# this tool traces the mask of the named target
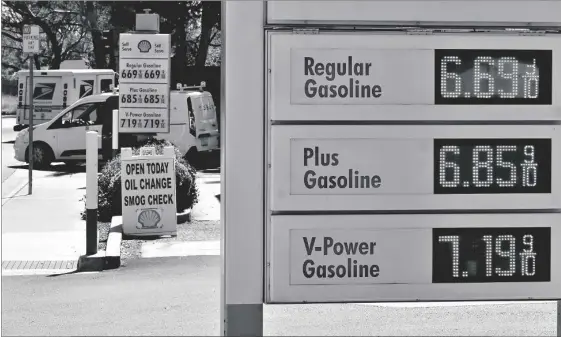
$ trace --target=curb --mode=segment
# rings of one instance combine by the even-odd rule
[[[84,272],[103,271],[105,263],[105,251],[98,251],[98,253],[91,255],[84,255],[80,256],[78,261],[77,272]]]
[[[112,218],[111,225],[107,241],[106,250],[102,250],[93,255],[86,255],[80,256],[78,263],[77,272],[87,272],[109,270],[119,268],[121,264],[120,255],[121,255],[122,227],[122,216],[116,216]]]
[[[105,270],[116,269],[121,266],[121,245],[123,233],[122,228],[122,216],[113,216],[111,220],[111,226],[110,228],[105,251],[100,251],[93,255],[81,255],[78,261],[77,272],[101,271]],[[191,221],[191,209],[186,209],[181,213],[177,213],[177,223],[180,224]]]
[[[121,263],[120,258],[121,252],[122,230],[122,216],[113,216],[111,222],[111,226],[108,237],[106,249],[106,269],[115,269],[120,267]]]

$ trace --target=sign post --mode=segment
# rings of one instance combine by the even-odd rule
[[[34,92],[33,76],[34,70],[34,54],[39,53],[40,47],[40,37],[39,26],[35,25],[24,25],[23,30],[23,52],[28,54],[29,58],[29,85],[28,89],[29,95],[29,135],[28,158],[29,162],[28,183],[28,194],[32,195],[32,178],[34,151],[33,146],[33,126],[34,108],[33,104]]]

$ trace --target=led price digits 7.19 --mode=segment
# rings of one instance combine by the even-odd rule
[[[147,128],[152,129],[165,128],[165,119],[151,119],[131,118],[120,118],[120,128]]]
[[[121,103],[128,103],[133,104],[137,103],[152,104],[165,104],[165,99],[164,95],[152,94],[122,94],[121,97]]]
[[[497,276],[504,277],[514,276],[517,271],[516,240],[515,236],[506,234],[493,237],[493,235],[484,235],[482,238],[485,245],[485,277]],[[527,234],[522,237],[523,250],[519,253],[520,261],[520,269],[519,271],[521,276],[534,276],[536,273],[536,253],[534,249],[534,235]],[[465,271],[460,274],[460,235],[445,235],[438,237],[438,243],[448,243],[451,245],[452,261],[452,275],[454,278],[467,277],[469,272]],[[497,256],[508,261],[506,269],[496,266],[497,264],[495,260]]]

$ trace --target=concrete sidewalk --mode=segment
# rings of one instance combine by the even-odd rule
[[[220,220],[220,203],[216,196],[220,194],[220,186],[221,180],[220,173],[211,173],[213,174],[197,172],[196,183],[199,190],[199,200],[192,210],[191,217],[196,220]]]
[[[28,195],[27,177],[28,171],[24,169],[18,169],[5,183],[2,188],[15,186],[12,190],[2,195],[2,272],[27,271],[31,269],[46,271],[75,269],[79,256],[85,254],[85,221],[80,219],[80,213],[84,207],[84,203],[80,199],[85,195],[86,173],[72,173],[56,171],[33,171],[33,188],[32,195]]]

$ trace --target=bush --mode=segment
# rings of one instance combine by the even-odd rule
[[[17,111],[18,98],[15,96],[6,95],[2,95],[1,100],[1,109],[2,115],[15,115]]]
[[[132,151],[134,155],[138,155],[142,146],[154,146],[158,155],[163,154],[163,148],[167,146],[173,146],[175,151],[175,158],[174,162],[175,166],[176,182],[176,201],[177,211],[180,212],[190,208],[198,202],[198,191],[195,180],[196,176],[196,171],[182,156],[178,148],[166,140],[159,140],[152,139],[139,143]],[[121,188],[121,159],[119,154],[117,157],[106,163],[98,178],[98,221],[105,222],[111,221],[112,216],[121,215],[122,211]],[[85,218],[85,211],[81,217]]]

